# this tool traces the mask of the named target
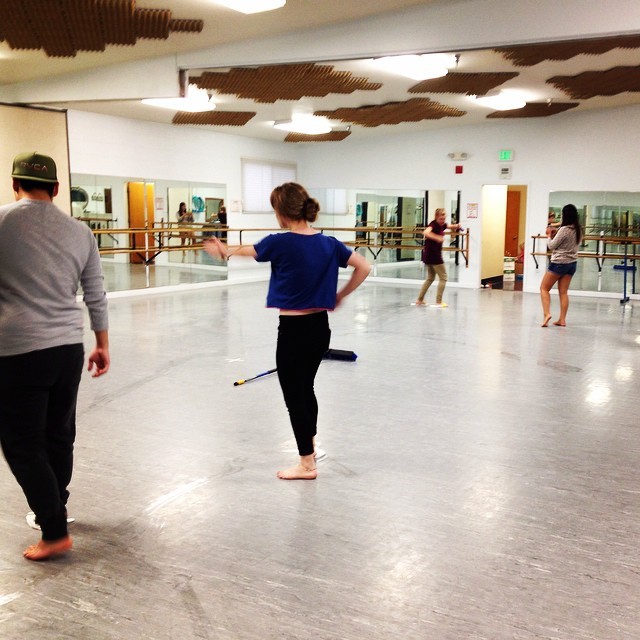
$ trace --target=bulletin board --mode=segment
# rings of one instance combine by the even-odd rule
[[[70,172],[68,144],[67,114],[65,110],[60,110],[0,104],[0,188],[0,205],[9,204],[15,200],[11,175],[14,157],[20,153],[37,152],[52,157],[57,164],[57,174],[60,185],[58,195],[53,202],[62,210],[71,214],[70,179]]]

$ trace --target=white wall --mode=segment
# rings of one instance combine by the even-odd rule
[[[70,163],[71,173],[117,176],[134,180],[164,180],[222,184],[227,186],[226,200],[229,227],[264,227],[275,223],[274,216],[262,214],[241,214],[233,204],[241,202],[241,157],[295,162],[296,150],[284,144],[212,132],[207,130],[126,119],[79,111],[68,111]]]
[[[349,187],[355,184],[377,189],[444,189],[461,191],[461,223],[471,231],[470,268],[464,271],[459,282],[465,286],[479,286],[480,274],[479,268],[480,244],[482,240],[481,219],[465,220],[468,203],[481,203],[482,186],[496,184],[527,185],[527,206],[526,251],[530,251],[530,237],[545,230],[550,191],[639,191],[640,161],[635,134],[640,128],[640,106],[626,108],[558,115],[554,117],[493,122],[473,127],[460,127],[409,135],[391,135],[379,138],[322,145],[301,145],[298,164],[301,181],[313,187]],[[525,291],[537,291],[542,274],[531,257],[525,255]],[[499,177],[498,149],[514,149],[511,180],[504,180]],[[447,154],[454,150],[470,154],[465,162],[452,162]],[[463,174],[454,174],[455,165],[463,165]]]
[[[460,286],[479,287],[482,233],[481,218],[466,220],[467,204],[481,202],[483,185],[513,183],[527,186],[527,253],[530,249],[530,237],[545,230],[550,191],[639,191],[640,162],[635,133],[640,130],[640,107],[632,106],[613,110],[561,114],[552,118],[494,121],[481,126],[460,127],[409,135],[392,135],[359,141],[346,140],[340,143],[288,145],[180,127],[135,121],[79,112],[69,112],[70,155],[71,171],[77,173],[124,176],[141,179],[168,179],[226,184],[230,227],[267,227],[274,222],[272,216],[261,214],[242,214],[233,211],[233,201],[241,198],[241,157],[297,162],[299,182],[315,189],[338,188],[368,190],[426,190],[431,189],[461,191],[461,222],[470,232],[470,267],[461,274]],[[508,182],[499,178],[498,150],[504,148],[515,150],[512,177]],[[537,291],[542,274],[529,255],[525,255],[525,291]],[[450,151],[462,151],[469,154],[468,160],[458,163],[447,158]],[[463,174],[454,174],[455,164],[463,164]]]

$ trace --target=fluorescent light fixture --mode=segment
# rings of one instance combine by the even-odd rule
[[[426,54],[422,55],[410,55],[390,56],[374,59],[371,62],[378,68],[419,81],[441,77],[447,75],[449,67],[455,66],[456,62],[456,56],[448,54]]]
[[[484,96],[473,98],[474,102],[480,105],[500,111],[518,109],[523,108],[526,104],[526,99],[519,92],[512,90],[503,90],[497,93],[490,93]]]
[[[221,5],[245,14],[250,14],[268,11],[280,8],[286,4],[286,0],[216,0],[216,4]]]
[[[194,85],[189,85],[187,92],[187,96],[182,98],[163,98],[143,99],[142,103],[152,106],[170,109],[176,111],[181,111],[194,113],[214,110],[216,105],[211,99],[207,91]]]
[[[332,128],[327,118],[322,116],[306,115],[295,115],[289,120],[275,121],[273,126],[277,129],[289,132],[311,135],[319,135],[331,132]]]

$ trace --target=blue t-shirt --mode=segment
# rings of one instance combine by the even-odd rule
[[[319,233],[310,235],[288,232],[286,233],[270,234],[255,244],[256,260],[260,262],[271,262],[271,275],[267,299],[267,306],[288,310],[335,309],[339,267],[346,267],[352,251],[336,238]]]

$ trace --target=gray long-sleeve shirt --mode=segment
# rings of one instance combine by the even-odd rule
[[[575,228],[568,226],[561,226],[553,239],[548,240],[548,248],[552,251],[551,262],[562,264],[577,262],[579,245]]]
[[[72,218],[47,201],[21,199],[15,203],[0,207],[0,356],[14,355],[63,345],[83,343],[83,313],[76,301],[78,286],[82,285],[83,299],[89,311],[91,329],[97,331],[108,330],[107,300],[97,244],[88,226]]]

